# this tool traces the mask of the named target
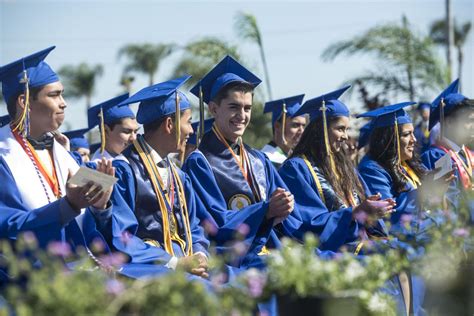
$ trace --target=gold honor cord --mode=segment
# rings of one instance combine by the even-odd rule
[[[324,196],[322,187],[319,179],[313,168],[306,155],[303,155],[302,157],[305,163],[310,171],[317,188],[318,192],[323,203],[326,205],[326,201]]]
[[[395,127],[395,132],[397,155],[397,164],[400,168],[401,166],[401,153],[400,142],[400,138],[398,126],[398,122],[396,116],[395,117],[395,122],[394,129]]]
[[[176,90],[175,93],[175,99],[176,109],[175,120],[176,136],[176,140],[177,146],[179,149],[181,144],[180,140],[181,136],[180,125],[180,100],[178,92],[178,90]]]
[[[22,112],[20,116],[16,121],[12,123],[13,129],[13,131],[18,131],[21,135],[26,136],[30,135],[29,134],[29,101],[30,97],[29,84],[29,79],[27,75],[27,71],[25,69],[23,72],[23,77],[20,81],[20,83],[24,83],[25,84],[25,88],[24,107]]]
[[[104,117],[103,108],[101,108],[99,113],[100,125],[101,143],[100,149],[100,153],[101,155],[104,153],[105,149],[106,142],[105,133],[105,128]]]
[[[205,130],[204,123],[204,104],[203,97],[202,86],[199,86],[199,124],[198,129],[196,132],[196,146],[199,147],[200,142],[204,134],[204,128]]]
[[[326,107],[325,102],[323,99],[322,104],[322,105],[320,109],[322,112],[323,122],[324,138],[326,150],[329,157],[331,170],[333,171],[336,176],[337,181],[340,178],[336,168],[329,142],[328,130],[326,112],[328,108]]]
[[[287,142],[285,136],[286,123],[287,113],[287,109],[285,101],[283,104],[282,115],[282,126],[281,130],[282,132],[282,138],[283,144],[285,144],[286,146]]]
[[[421,186],[421,182],[419,178],[414,171],[409,165],[404,162],[401,165],[401,166],[406,172],[407,173],[402,172],[403,175],[412,186],[416,189],[420,186]]]

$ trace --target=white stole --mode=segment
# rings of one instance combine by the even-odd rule
[[[45,193],[45,188],[51,202],[57,199],[45,178],[41,175],[44,185],[44,189],[34,165],[22,147],[13,136],[10,126],[6,125],[0,129],[0,154],[7,164],[12,174],[26,209],[34,210],[48,204],[48,199]],[[54,139],[53,152],[53,159],[57,177],[62,196],[66,195],[65,185],[67,181],[69,169],[73,175],[80,167],[65,149],[65,148]]]

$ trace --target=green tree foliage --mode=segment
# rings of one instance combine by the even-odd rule
[[[464,57],[463,48],[469,35],[471,28],[471,22],[467,22],[463,24],[457,24],[454,19],[454,44],[456,48],[457,52],[458,70],[458,78],[462,78],[462,73]],[[433,42],[439,45],[444,46],[448,45],[447,32],[446,22],[445,19],[435,20],[431,25],[430,30],[430,37],[432,38]]]
[[[262,36],[255,16],[247,13],[239,12],[235,18],[235,29],[239,37],[250,41],[258,45],[260,53],[261,61],[264,69],[265,77],[265,81],[267,89],[267,96],[270,100],[273,99],[271,89],[270,79],[267,65]]]
[[[103,66],[99,64],[97,65],[89,65],[85,63],[81,63],[76,66],[70,65],[66,65],[60,68],[58,72],[65,87],[65,97],[80,98],[85,97],[87,108],[91,107],[91,98],[94,92],[96,81],[103,73]]]
[[[334,43],[324,50],[322,56],[323,60],[330,61],[341,55],[351,57],[358,54],[375,57],[378,62],[377,66],[372,67],[372,70],[348,81],[353,82],[359,82],[379,96],[381,100],[390,100],[394,97],[401,96],[410,100],[417,100],[425,95],[427,91],[438,91],[446,84],[447,72],[446,68],[439,60],[435,52],[433,42],[429,36],[423,36],[416,33],[411,28],[407,20],[403,18],[403,24],[390,23],[373,27],[362,34],[350,39]]]
[[[148,76],[150,85],[154,84],[154,77],[159,68],[161,61],[172,53],[175,48],[175,44],[165,44],[161,43],[156,45],[148,43],[143,44],[129,44],[124,46],[119,50],[118,55],[119,59],[123,56],[127,57],[128,62],[125,67],[124,72],[127,73],[131,71],[142,73]]]

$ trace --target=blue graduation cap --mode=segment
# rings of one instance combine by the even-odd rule
[[[284,114],[289,117],[294,117],[294,114],[299,110],[302,105],[302,102],[305,95],[301,93],[301,95],[294,96],[272,101],[266,102],[264,106],[263,112],[265,113],[272,112],[272,127],[279,118]]]
[[[404,124],[412,122],[411,118],[408,114],[403,108],[416,104],[416,102],[403,102],[397,104],[381,107],[374,110],[370,111],[357,115],[357,118],[364,117],[368,118],[372,118],[372,128],[377,128],[382,127],[393,126],[397,124]]]
[[[398,128],[398,124],[405,124],[413,122],[410,117],[404,109],[405,107],[410,106],[416,104],[416,102],[404,102],[397,104],[386,106],[370,111],[357,115],[357,118],[364,117],[368,118],[372,118],[371,129],[394,126],[396,147],[397,147],[397,154],[398,164],[401,164],[400,144],[400,140]]]
[[[225,86],[233,82],[243,82],[250,83],[254,88],[262,82],[260,79],[230,56],[227,56],[222,60],[199,81],[199,82],[189,91],[208,104],[217,94]]]
[[[456,79],[432,102],[431,107],[429,125],[430,130],[439,122],[444,122],[444,117],[450,114],[455,107],[466,98],[463,94],[458,93],[459,87],[459,79]]]
[[[345,104],[338,100],[341,95],[351,87],[351,84],[342,88],[322,95],[312,99],[306,101],[301,107],[293,116],[299,116],[308,113],[310,114],[310,122],[322,116],[323,112],[321,108],[324,102],[326,109],[325,114],[327,117],[340,116],[349,116],[349,110]]]
[[[0,127],[2,127],[8,124],[9,124],[10,120],[11,120],[9,115],[5,115],[5,116],[0,117]]]
[[[56,46],[53,46],[15,61],[0,68],[0,80],[2,83],[2,92],[5,102],[9,102],[11,98],[22,93],[29,94],[29,89],[42,86],[48,84],[59,81],[59,78],[47,63],[43,61],[46,57]],[[29,100],[27,97],[22,113],[14,123],[14,131],[18,130],[22,134],[29,135]]]
[[[369,143],[370,137],[372,130],[372,122],[370,121],[361,127],[359,131],[358,147],[358,151]]]
[[[179,111],[187,109],[191,107],[190,103],[185,94],[178,90],[191,76],[188,75],[160,83],[144,88],[132,96],[120,103],[119,106],[140,102],[137,114],[137,121],[141,124],[146,124],[175,113],[179,116]],[[179,102],[176,102],[176,100],[178,96]]]
[[[91,129],[89,128],[82,128],[84,129],[80,129],[66,132],[63,134],[65,135],[69,138],[71,150],[73,151],[79,148],[90,148],[89,143],[85,137],[84,135]]]
[[[194,145],[197,145],[197,136],[199,133],[199,131],[198,130],[200,121],[195,121],[197,122],[192,123],[192,125],[194,132],[195,133],[191,134],[187,142]],[[203,134],[204,134],[211,130],[214,122],[214,118],[209,118],[204,121],[204,129]]]
[[[3,96],[6,102],[10,100],[12,96],[25,92],[25,83],[27,82],[30,88],[38,87],[55,82],[59,81],[59,77],[57,75],[46,62],[43,61],[46,57],[56,46],[52,46],[50,47],[15,61],[0,68],[0,80],[2,83],[2,90]]]
[[[123,106],[119,107],[118,104],[125,100],[129,97],[128,93],[118,96],[96,105],[88,109],[88,123],[89,129],[101,124],[101,118],[100,116],[103,112],[103,120],[104,124],[108,125],[118,121],[124,118],[135,118],[133,111],[127,106]]]

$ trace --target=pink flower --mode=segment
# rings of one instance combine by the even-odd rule
[[[70,256],[72,252],[69,243],[54,241],[49,243],[47,249],[49,253],[53,255],[62,257],[66,257]]]
[[[402,216],[401,214],[400,220],[403,225],[406,226],[410,225],[410,223],[411,223],[413,219],[413,215],[411,214],[403,214]]]
[[[202,221],[201,224],[207,234],[211,236],[215,236],[217,234],[218,230],[218,228],[214,222],[208,219],[206,219]]]
[[[122,266],[127,260],[127,256],[122,253],[116,252],[114,253],[113,253],[101,256],[98,258],[101,263],[102,264],[106,267],[117,267],[115,268]]]
[[[93,253],[102,253],[106,249],[106,245],[105,245],[104,241],[99,238],[95,238],[97,239],[94,239],[91,245],[91,249]]]
[[[470,233],[468,229],[464,228],[458,228],[454,230],[453,233],[454,236],[463,238],[468,237]]]
[[[106,289],[107,293],[117,296],[121,294],[121,293],[125,291],[125,285],[121,282],[115,279],[111,279],[106,282]]]
[[[249,225],[248,225],[244,223],[240,225],[239,226],[237,229],[238,234],[239,234],[244,237],[247,236],[250,230],[250,229]]]
[[[266,283],[266,279],[265,275],[255,270],[249,270],[247,274],[247,284],[250,296],[254,298],[260,297],[262,294]]]
[[[246,244],[242,242],[236,242],[235,244],[234,242],[233,248],[234,252],[237,256],[241,256],[245,255],[248,250],[248,248]]]
[[[123,231],[121,235],[121,242],[125,244],[125,246],[129,242],[131,238],[131,234],[127,231]]]

